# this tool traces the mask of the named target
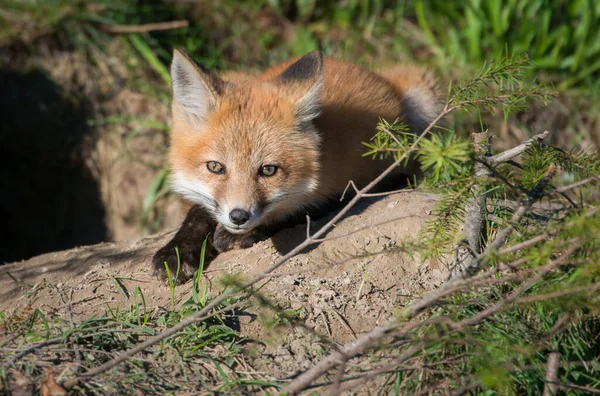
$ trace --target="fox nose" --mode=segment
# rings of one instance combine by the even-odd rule
[[[248,211],[241,209],[234,209],[230,211],[229,217],[232,222],[237,225],[242,225],[247,222],[250,217],[250,213]]]

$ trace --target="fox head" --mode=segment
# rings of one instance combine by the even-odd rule
[[[226,81],[199,65],[183,51],[175,50],[171,70],[173,95],[172,108],[172,130],[170,156],[172,172],[173,189],[187,199],[206,207],[230,233],[245,233],[260,225],[265,224],[276,215],[281,216],[288,207],[298,207],[298,203],[317,188],[319,182],[320,160],[320,137],[312,122],[320,113],[320,97],[323,87],[323,58],[320,52],[312,52],[297,60],[273,78],[234,83]]]

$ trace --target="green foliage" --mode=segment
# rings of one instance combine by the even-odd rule
[[[396,161],[405,154],[411,154],[409,151],[411,145],[415,142],[416,138],[415,134],[410,132],[408,125],[397,119],[392,123],[380,118],[380,121],[377,126],[376,132],[369,142],[362,142],[368,149],[362,156],[369,156],[373,159],[384,159],[392,155]],[[404,162],[405,166],[410,157]]]
[[[457,65],[479,65],[491,56],[497,56],[504,52],[506,48],[517,53],[527,53],[535,63],[535,72],[554,73],[561,89],[577,85],[583,86],[587,83],[595,83],[594,77],[600,70],[600,44],[597,39],[597,29],[593,27],[600,25],[600,5],[592,0],[569,1],[549,0],[493,0],[489,1],[471,0],[460,2],[428,1],[415,0],[415,12],[419,26],[423,29],[429,44],[434,48],[434,52],[445,68],[453,68]]]
[[[475,394],[541,394],[544,388],[548,353],[561,353],[559,382],[571,385],[570,394],[587,394],[585,388],[600,389],[600,346],[596,335],[600,327],[600,301],[598,297],[600,274],[600,213],[598,209],[598,188],[587,183],[572,189],[555,190],[578,181],[590,181],[600,173],[600,154],[567,151],[541,143],[530,144],[517,162],[489,165],[491,179],[472,176],[475,161],[484,161],[474,156],[466,142],[456,138],[451,131],[435,133],[420,141],[402,138],[406,128],[383,123],[379,126],[389,132],[387,137],[379,132],[369,145],[370,154],[388,155],[395,150],[406,154],[414,144],[415,157],[426,172],[421,186],[440,193],[432,219],[418,237],[422,254],[450,267],[457,258],[453,250],[464,242],[462,232],[467,204],[485,192],[488,198],[487,240],[492,241],[501,229],[508,227],[515,230],[504,245],[522,247],[491,252],[484,259],[486,275],[440,299],[432,310],[419,318],[422,324],[417,332],[400,341],[404,352],[411,346],[419,346],[420,353],[407,360],[424,368],[414,371],[398,369],[393,389],[396,394],[415,392],[441,383],[447,389],[473,389]],[[512,104],[530,96],[544,98],[543,90],[516,82],[522,73],[513,66],[527,66],[526,61],[507,58],[496,63],[489,63],[479,75],[455,88],[449,96],[448,108],[487,110]],[[519,223],[509,222],[518,206],[541,195],[544,200]],[[559,169],[549,183],[543,183],[551,169]],[[379,359],[375,353],[370,359]]]
[[[462,82],[452,91],[448,103],[451,108],[464,109],[468,110],[473,109],[480,111],[488,112],[498,107],[503,109],[505,121],[510,113],[526,110],[529,103],[536,101],[541,102],[545,105],[555,92],[538,83],[532,83],[530,78],[526,78],[526,71],[531,68],[531,63],[526,55],[510,55],[506,54],[485,62],[480,72],[474,77]]]
[[[540,394],[544,385],[547,355],[552,351],[561,353],[561,362],[568,362],[561,366],[560,377],[561,382],[599,389],[600,384],[596,379],[600,373],[600,366],[597,362],[600,349],[596,335],[600,325],[598,320],[599,302],[592,288],[598,281],[598,277],[589,275],[589,269],[597,269],[600,262],[600,252],[596,241],[600,226],[598,212],[592,217],[573,208],[566,220],[556,213],[551,220],[536,221],[532,219],[521,235],[517,235],[508,245],[528,240],[550,229],[556,236],[543,245],[544,253],[539,245],[533,245],[513,255],[498,257],[497,262],[508,263],[522,257],[530,258],[525,267],[530,269],[546,265],[548,260],[572,246],[575,234],[582,245],[591,244],[595,247],[581,250],[570,258],[570,264],[560,268],[534,283],[521,296],[522,302],[510,304],[478,324],[455,331],[438,326],[426,326],[419,340],[425,339],[430,344],[424,365],[444,366],[448,372],[458,370],[464,374],[470,373],[473,382],[481,384],[478,391],[485,394],[485,389],[492,389],[502,394]],[[521,280],[493,283],[455,294],[431,313],[435,316],[457,323],[468,319],[497,304],[520,287]],[[451,363],[439,363],[449,356],[464,356]],[[556,327],[564,320],[564,328]],[[426,380],[432,381],[436,374]],[[587,394],[582,391],[573,394]]]
[[[421,167],[423,171],[431,171],[432,182],[449,182],[451,179],[460,177],[461,173],[465,172],[472,157],[469,142],[459,139],[453,133],[441,133],[432,135],[430,139],[422,140],[419,146],[418,157]]]

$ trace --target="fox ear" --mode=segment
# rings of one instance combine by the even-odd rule
[[[224,90],[225,82],[216,75],[198,64],[184,51],[178,49],[174,49],[173,58],[170,71],[171,75],[174,105],[176,105],[187,114],[193,116],[197,119],[204,120],[207,116],[214,108],[218,98]]]
[[[296,104],[296,117],[299,123],[305,123],[310,121],[317,117],[321,112],[320,99],[324,84],[323,65],[323,54],[319,51],[312,51],[302,57],[281,73],[278,77],[279,82],[293,87],[290,91]]]

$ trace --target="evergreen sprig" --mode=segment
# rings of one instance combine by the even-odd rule
[[[492,241],[501,230],[509,228],[513,231],[502,246],[490,253],[482,270],[496,276],[474,278],[472,285],[440,299],[419,321],[428,323],[397,343],[384,347],[384,356],[390,356],[393,345],[401,345],[402,352],[418,346],[421,352],[402,361],[424,369],[411,371],[395,367],[396,393],[422,391],[423,385],[442,384],[445,390],[475,389],[477,394],[541,394],[545,386],[546,362],[551,351],[561,353],[560,382],[573,384],[572,394],[587,394],[586,390],[600,390],[600,360],[600,344],[596,335],[600,330],[600,220],[598,184],[600,172],[600,156],[596,153],[566,150],[538,142],[530,144],[517,161],[497,164],[476,157],[468,142],[451,131],[439,128],[437,132],[419,141],[412,155],[425,173],[420,187],[439,193],[433,216],[417,238],[422,256],[450,265],[455,261],[455,250],[463,241],[462,228],[465,221],[467,203],[472,202],[484,191],[489,199],[486,240]],[[547,101],[554,93],[546,88],[523,81],[524,70],[531,65],[525,56],[512,56],[488,63],[476,77],[453,88],[443,112],[478,109],[484,111],[499,107],[506,113],[523,110],[531,100]],[[377,135],[368,144],[369,156],[383,158],[404,153],[416,139],[402,122],[388,123],[382,121]],[[474,177],[475,162],[484,163],[489,171],[490,177]],[[530,208],[514,225],[510,220],[525,202]],[[569,189],[569,184],[588,180],[586,184]],[[372,353],[369,357],[371,363],[381,358]]]

